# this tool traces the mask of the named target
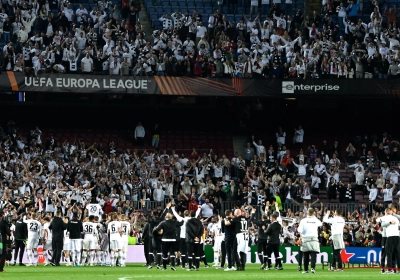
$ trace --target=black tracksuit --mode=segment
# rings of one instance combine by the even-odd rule
[[[146,208],[144,207],[143,209],[149,225],[149,247],[148,251],[149,257],[149,264],[151,265],[154,261],[155,260],[157,265],[161,265],[162,249],[162,247],[161,236],[157,234],[153,235],[153,229],[161,223],[167,213],[167,209],[166,208],[159,218],[158,217],[150,216]],[[154,257],[154,249],[156,252],[156,257]]]
[[[49,227],[50,230],[52,230],[52,244],[53,254],[51,263],[52,263],[58,266],[60,265],[61,253],[63,249],[64,230],[67,229],[67,224],[65,224],[61,218],[56,216],[57,217],[54,217]]]
[[[171,266],[171,267],[175,267],[175,250],[176,234],[176,230],[177,226],[181,226],[183,223],[183,221],[179,223],[176,220],[168,219],[164,221],[163,221],[157,226],[153,229],[153,234],[156,235],[160,233],[157,233],[161,230],[163,231],[161,241],[162,239],[163,266],[165,270],[167,265],[168,259],[168,253],[170,254]]]
[[[225,220],[223,220],[222,223],[222,228],[224,228],[225,236],[225,245],[226,251],[228,258],[228,268],[232,268],[233,266],[234,255],[233,254],[233,248],[236,237],[236,235],[233,227],[231,226],[225,226]],[[233,220],[230,218],[228,218],[229,221]]]
[[[14,259],[14,263],[16,263],[16,261],[18,253],[19,253],[19,263],[22,264],[25,248],[25,241],[27,240],[28,236],[28,231],[27,224],[22,221],[23,220],[18,220],[17,222],[16,220],[14,235],[15,242]]]
[[[186,226],[186,235],[187,251],[187,255],[189,267],[189,269],[192,268],[193,263],[198,270],[200,263],[201,242],[200,244],[200,242],[204,229],[203,225],[200,220],[196,218],[192,218],[187,221]],[[197,237],[199,241],[194,241]],[[193,259],[194,256],[194,261]]]
[[[11,233],[9,225],[6,222],[1,216],[0,219],[0,233],[1,237],[0,242],[3,246],[1,251],[0,249],[0,272],[3,272],[6,259],[8,254],[7,249],[7,245],[6,245],[10,239]]]
[[[271,267],[271,255],[273,251],[276,261],[275,266],[278,267],[282,267],[282,264],[281,259],[279,256],[280,236],[280,231],[282,226],[276,221],[270,224],[266,232],[266,235],[268,235],[267,249],[268,263],[268,267]]]
[[[150,227],[149,223],[146,223],[143,229],[142,235],[144,246],[144,252],[146,261],[146,265],[151,265],[149,254],[149,250],[150,246],[149,243],[151,240],[149,231],[149,227]]]
[[[259,259],[261,264],[266,265],[268,260],[267,253],[267,247],[268,235],[266,235],[266,231],[270,222],[270,221],[265,220],[261,220],[261,221],[254,218],[254,215],[252,215],[251,220],[252,223],[258,226],[258,253]]]

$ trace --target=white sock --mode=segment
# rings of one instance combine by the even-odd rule
[[[120,251],[118,251],[117,256],[119,263],[120,265],[121,263],[122,252]]]
[[[81,252],[77,250],[75,251],[76,253],[76,262],[80,264],[81,262]]]
[[[81,262],[83,265],[86,261],[87,257],[87,252],[84,250],[82,253],[82,258]]]
[[[127,254],[127,251],[122,251],[121,256],[121,264],[124,265],[125,265],[126,258]]]
[[[111,265],[114,266],[116,265],[116,252],[115,251],[111,251],[111,256],[110,257],[111,261]]]
[[[34,264],[37,264],[38,262],[38,253],[36,249],[34,252],[33,250],[33,258]]]
[[[96,253],[97,263],[101,264],[102,262],[102,253],[103,252],[99,251]]]
[[[71,251],[72,262],[75,263],[76,259],[76,251],[74,250]]]
[[[33,262],[33,255],[32,250],[28,249],[27,252],[28,259],[30,264],[34,263]]]
[[[93,250],[89,252],[89,257],[90,255],[89,262],[91,264],[95,263],[94,262],[95,253]]]
[[[214,252],[214,264],[220,263],[219,262],[219,252]]]

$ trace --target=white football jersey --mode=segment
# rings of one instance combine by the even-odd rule
[[[222,228],[221,221],[216,222],[218,223],[213,224],[212,228],[211,229],[211,230],[214,234],[215,237],[224,237],[224,233],[222,232]]]
[[[35,236],[39,236],[42,230],[42,226],[40,222],[36,220],[31,219],[24,221],[27,223],[28,229],[28,236],[32,237]]]
[[[122,221],[120,222],[122,229],[122,239],[123,241],[128,240],[129,234],[131,227],[130,223],[126,221]]]
[[[101,214],[103,213],[102,208],[99,204],[88,204],[86,207],[86,208],[88,211],[89,215],[97,216],[97,217],[101,218]]]
[[[51,241],[52,239],[52,233],[50,229],[49,230],[50,223],[48,222],[44,224],[43,227],[43,237],[44,235],[45,230],[47,233],[47,241]]]
[[[83,224],[83,229],[86,239],[86,236],[92,236],[96,234],[97,234],[97,224],[95,223],[90,222],[86,222],[84,223]]]
[[[107,227],[108,231],[110,234],[110,241],[119,240],[120,240],[121,235],[120,234],[121,223],[118,221],[111,221],[108,225]]]

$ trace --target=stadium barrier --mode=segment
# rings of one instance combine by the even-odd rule
[[[0,79],[0,92],[58,92],[63,93],[130,94],[194,95],[213,96],[259,96],[286,97],[323,94],[327,96],[366,97],[376,96],[383,97],[398,97],[400,93],[400,81],[394,79],[389,82],[383,79],[296,79],[292,80],[272,79],[213,78],[191,77],[168,77],[160,76],[146,77],[95,75],[87,75],[83,76],[71,74],[60,75],[50,74],[41,74],[38,78],[28,77],[21,73],[7,71],[7,78]]]
[[[347,247],[341,251],[341,255],[343,262],[349,266],[356,267],[371,267],[380,262],[381,254],[381,248],[377,247]],[[280,246],[280,256],[284,264],[297,264],[297,257],[299,250],[299,246]],[[129,263],[145,263],[146,261],[144,255],[144,245],[132,245],[128,247],[128,252],[126,262]],[[320,252],[317,256],[317,264],[326,264],[331,262],[332,258],[332,246],[322,246]],[[260,263],[257,254],[257,246],[250,246],[247,255],[247,263]],[[206,245],[204,250],[208,262],[212,263],[214,259],[213,247],[209,245]],[[39,256],[39,263],[44,263],[43,251],[43,247],[39,246],[38,250]],[[25,254],[23,261],[24,263],[28,263],[27,254]],[[275,262],[274,256],[272,256],[272,262]],[[62,263],[65,263],[65,259],[62,257]]]

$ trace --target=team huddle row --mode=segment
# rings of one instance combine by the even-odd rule
[[[214,237],[214,266],[218,269],[223,269],[227,271],[241,271],[245,270],[247,252],[249,252],[249,229],[251,224],[258,226],[258,254],[261,264],[261,269],[268,270],[272,269],[272,252],[275,256],[275,270],[283,270],[281,257],[279,256],[280,236],[282,221],[279,211],[269,211],[268,206],[260,219],[256,219],[256,209],[250,206],[245,207],[236,207],[233,211],[229,210],[225,211],[225,217],[212,217],[211,233]],[[169,259],[172,270],[176,270],[175,265],[177,256],[181,266],[189,271],[198,269],[202,258],[208,268],[203,252],[204,240],[204,228],[199,217],[200,211],[185,211],[183,218],[176,212],[173,205],[168,204],[163,213],[154,211],[150,214],[143,234],[146,258],[149,270],[156,263],[159,269],[166,271]],[[302,271],[302,265],[304,256],[304,273],[309,273],[309,264],[311,259],[311,273],[315,273],[316,255],[320,250],[318,236],[322,221],[315,217],[314,210],[310,207],[307,218],[301,220],[298,230],[302,239],[299,256],[299,270]],[[335,262],[339,262],[339,271],[342,271],[340,256],[340,250],[344,248],[343,237],[344,219],[340,216],[340,211],[336,211],[334,216],[329,213],[324,218],[324,222],[331,224],[333,233],[333,243],[335,251],[332,269],[336,266]],[[228,263],[225,269],[226,258]],[[163,260],[161,268],[161,255]]]
[[[19,251],[19,262],[22,266],[22,260],[25,240],[23,232],[27,231],[27,238],[26,246],[29,262],[27,266],[38,266],[38,246],[43,244],[43,253],[45,260],[45,265],[60,266],[61,254],[63,252],[67,266],[99,265],[116,266],[125,266],[126,257],[128,246],[128,238],[131,233],[133,226],[127,219],[124,214],[119,215],[112,213],[108,215],[91,215],[81,220],[79,216],[79,212],[73,212],[72,217],[67,217],[61,218],[61,211],[58,211],[52,220],[50,215],[38,221],[36,213],[23,215],[21,219],[17,221],[11,230],[14,232],[15,245],[14,262],[15,263]],[[109,261],[107,258],[109,253]]]

